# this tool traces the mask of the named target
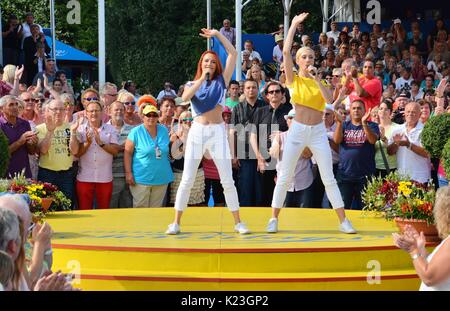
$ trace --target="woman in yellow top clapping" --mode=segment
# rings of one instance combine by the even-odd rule
[[[325,104],[333,102],[331,92],[321,81],[314,64],[314,51],[307,47],[300,48],[296,55],[296,62],[299,67],[298,75],[293,72],[294,64],[290,53],[296,28],[301,23],[306,19],[309,13],[301,13],[293,18],[283,49],[283,55],[287,87],[291,89],[291,100],[294,104],[296,113],[294,121],[291,126],[285,143],[280,173],[277,180],[272,203],[272,217],[269,221],[266,232],[273,233],[278,232],[278,218],[280,210],[284,203],[288,186],[293,177],[296,164],[305,147],[311,150],[318,165],[321,177],[328,197],[340,220],[339,230],[345,233],[356,233],[349,220],[345,217],[344,204],[333,172],[331,151],[327,136],[323,118],[324,116]]]

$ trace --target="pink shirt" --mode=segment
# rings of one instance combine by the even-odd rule
[[[77,181],[86,182],[107,183],[113,181],[112,169],[113,155],[110,154],[97,144],[94,138],[91,144],[87,151],[79,160],[79,168],[77,177]],[[106,144],[118,144],[118,133],[114,126],[107,124],[103,124],[100,129],[100,140]],[[86,134],[89,127],[88,123],[85,123],[78,128],[77,138],[82,143],[86,142]]]

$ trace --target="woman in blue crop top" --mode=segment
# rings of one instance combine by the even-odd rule
[[[327,195],[340,220],[339,230],[345,233],[357,233],[345,215],[344,204],[333,172],[331,151],[327,136],[323,118],[325,103],[332,101],[331,93],[322,83],[315,67],[313,67],[315,56],[314,51],[307,47],[300,48],[296,55],[296,62],[299,68],[297,77],[293,71],[294,64],[291,54],[291,49],[297,26],[305,21],[309,13],[301,13],[293,18],[283,49],[283,61],[285,69],[286,85],[293,88],[291,100],[295,105],[295,118],[289,130],[285,144],[283,158],[272,201],[272,216],[267,226],[267,232],[275,234],[278,230],[278,217],[285,200],[288,187],[293,177],[298,159],[306,147],[311,150],[319,168],[321,178],[326,190]]]
[[[182,179],[178,188],[175,203],[175,221],[168,226],[167,234],[179,234],[181,217],[189,200],[191,189],[194,183],[198,167],[206,150],[208,150],[219,172],[227,205],[234,218],[235,224],[234,230],[242,234],[251,233],[245,224],[241,222],[239,212],[239,205],[237,193],[232,176],[231,155],[228,143],[226,130],[222,115],[225,99],[226,87],[230,81],[236,64],[237,52],[231,43],[217,30],[202,29],[201,36],[207,38],[216,37],[225,48],[228,54],[224,71],[216,53],[212,51],[207,51],[203,53],[198,63],[196,75],[193,81],[186,83],[182,98],[184,102],[191,101],[194,121],[189,132],[185,148],[184,169]]]

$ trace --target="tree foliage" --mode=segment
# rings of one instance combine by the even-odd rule
[[[106,0],[106,37],[107,69],[112,81],[119,85],[124,81],[130,79],[136,82],[142,93],[147,92],[155,93],[159,91],[166,80],[178,85],[182,84],[193,77],[199,56],[206,47],[206,40],[197,35],[202,27],[206,27],[206,0],[137,0],[133,1],[119,0]],[[68,0],[55,0],[56,30],[57,39],[96,56],[98,55],[98,37],[97,0],[78,0],[81,5],[81,24],[69,25],[66,18],[70,9],[66,7]],[[243,33],[272,33],[284,19],[282,0],[253,0],[243,10],[242,23]],[[2,8],[4,20],[12,12],[22,18],[25,12],[30,11],[34,13],[36,21],[44,27],[49,27],[49,0],[2,0]],[[313,0],[292,1],[291,17],[301,11],[308,11],[312,13],[305,24],[309,30],[320,30],[322,18],[319,1]],[[212,23],[214,28],[220,29],[223,19],[228,18],[235,24],[235,2],[231,0],[212,0]]]

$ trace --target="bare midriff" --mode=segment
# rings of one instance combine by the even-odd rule
[[[324,113],[320,111],[304,106],[300,104],[295,104],[295,121],[299,122],[299,123],[312,126],[315,125],[319,124],[323,121],[323,117]]]
[[[196,117],[195,116],[194,122],[196,122],[204,125],[213,124],[219,124],[224,122],[223,119],[222,114],[223,110],[222,106],[218,104],[219,105],[216,105],[214,109],[204,113]]]

